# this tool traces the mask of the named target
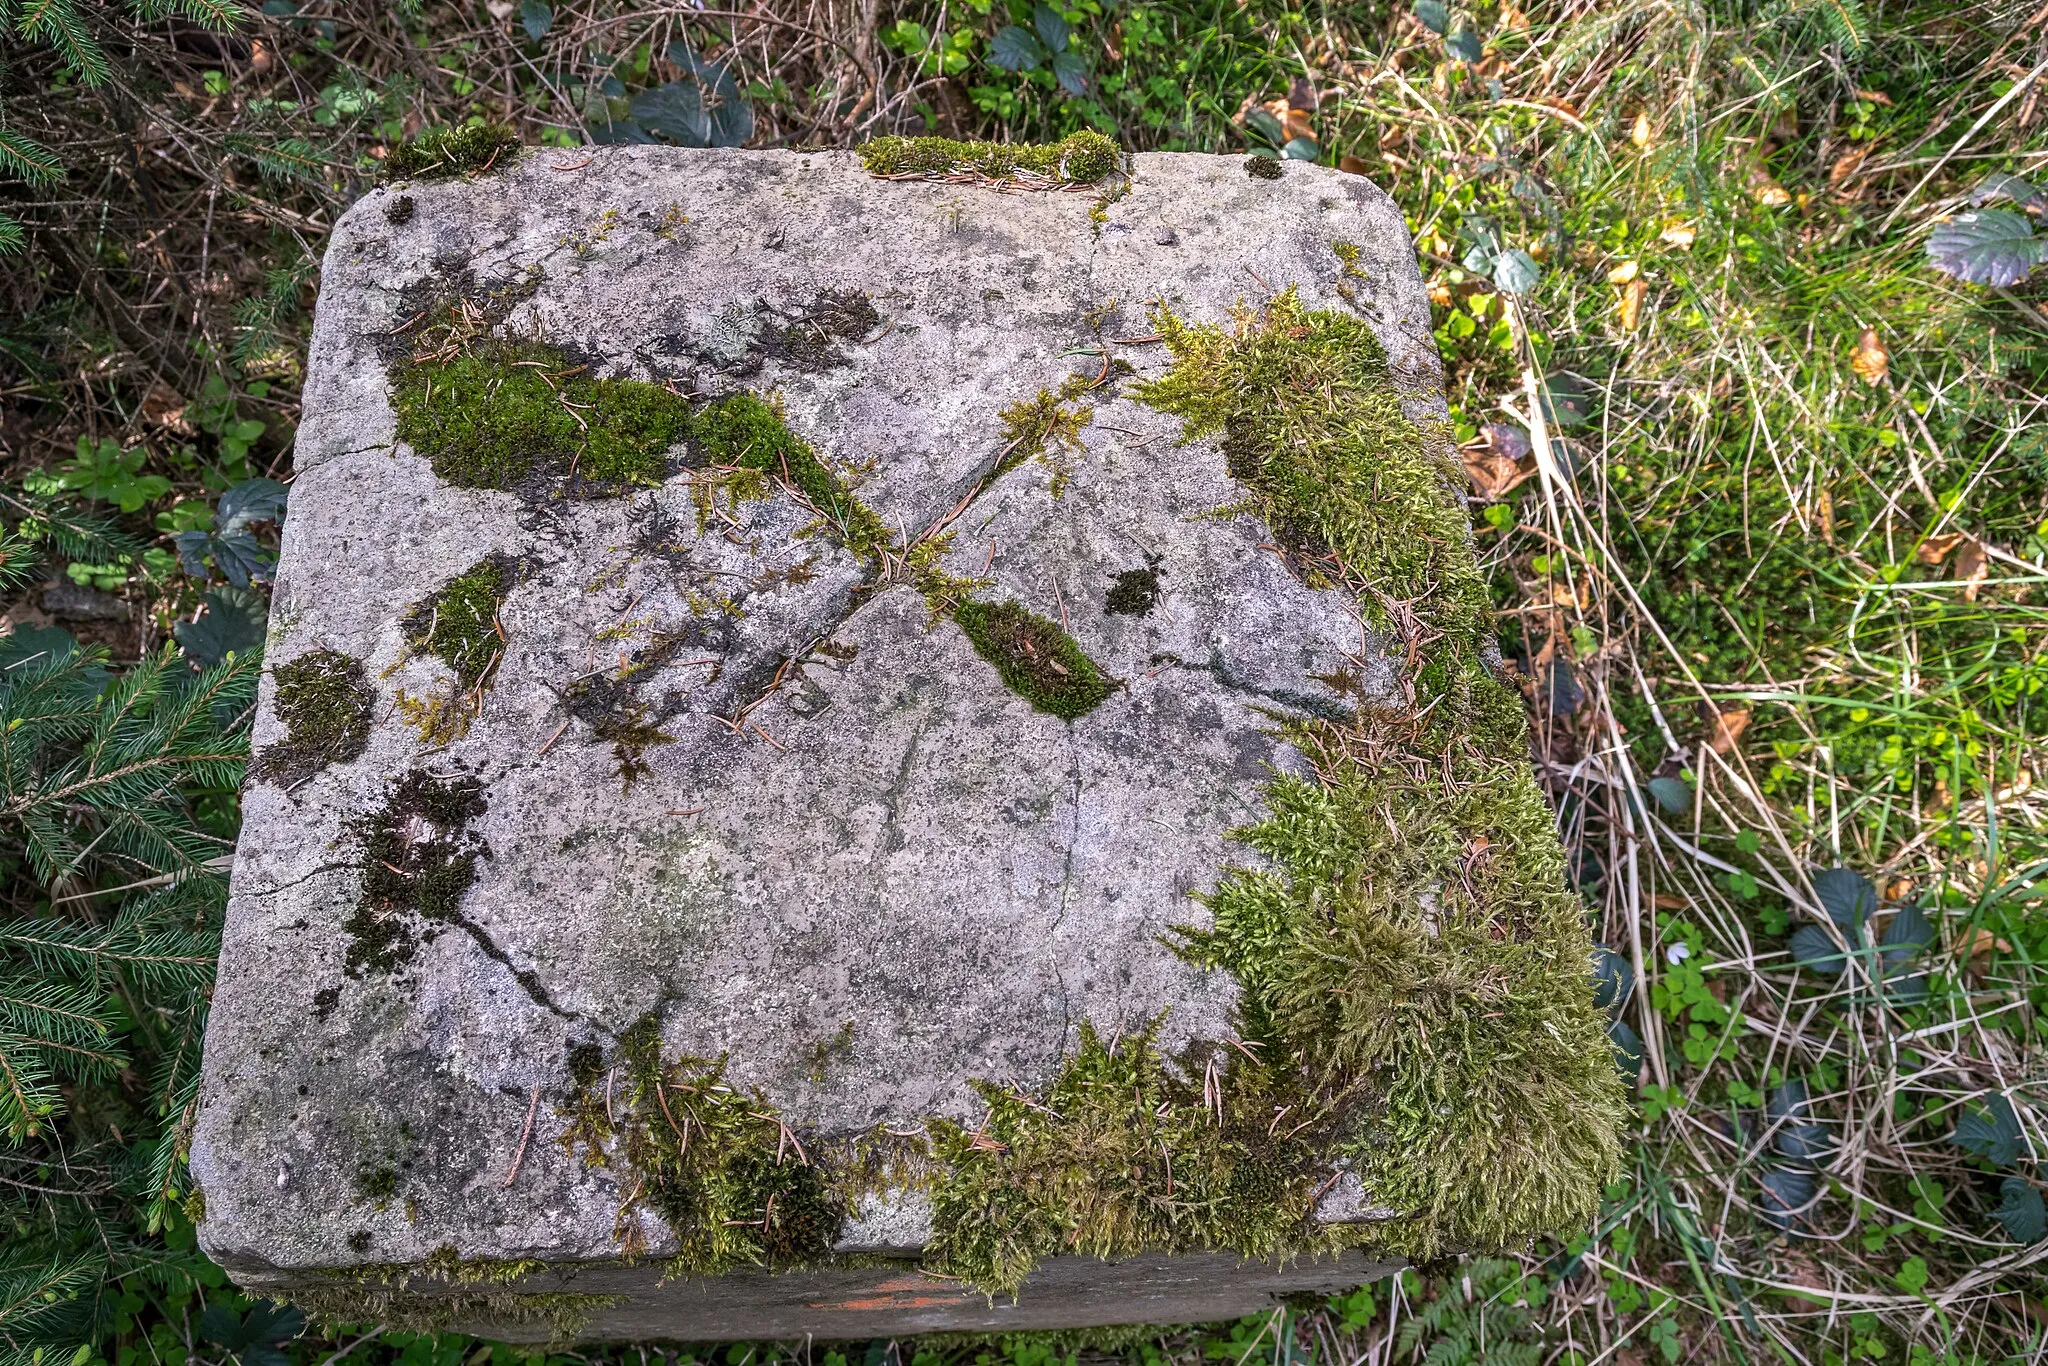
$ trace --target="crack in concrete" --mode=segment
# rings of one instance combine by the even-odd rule
[[[485,929],[464,915],[456,914],[448,920],[463,929],[486,956],[503,966],[534,1002],[562,1019],[574,1021],[582,1018],[579,1013],[563,1009],[554,1001],[533,970],[518,967],[507,952],[499,946]]]
[[[1154,664],[1208,674],[1226,690],[1264,699],[1325,720],[1341,722],[1351,720],[1354,714],[1351,709],[1324,697],[1282,689],[1261,687],[1235,673],[1223,658],[1220,650],[1213,648],[1207,663],[1193,663],[1174,655],[1155,657]]]

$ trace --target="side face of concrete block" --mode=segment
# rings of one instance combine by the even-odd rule
[[[984,1083],[1036,1094],[1083,1042],[1156,1032],[1162,1056],[1228,1061],[1240,986],[1170,946],[1230,865],[1255,861],[1229,835],[1262,817],[1261,783],[1307,769],[1282,726],[1403,706],[1404,644],[1365,624],[1353,595],[1303,575],[1229,474],[1225,451],[1131,393],[1168,370],[1155,313],[1215,325],[1282,292],[1369,323],[1409,421],[1442,421],[1441,378],[1411,244],[1393,204],[1366,180],[1299,165],[1266,182],[1225,157],[1137,155],[1123,196],[869,177],[852,155],[616,148],[529,152],[485,177],[377,190],[338,224],[326,260],[269,645],[273,671],[324,651],[355,667],[373,699],[361,752],[307,770],[261,757],[289,741],[291,701],[265,680],[192,1154],[207,1250],[249,1286],[319,1295],[338,1271],[371,1285],[386,1267],[498,1268],[526,1294],[590,1295],[583,1333],[734,1336],[1093,1323],[1238,1314],[1270,1294],[1356,1282],[1366,1260],[1241,1264],[1231,1256],[1046,1263],[1007,1314],[978,1294],[896,1290],[830,1256],[913,1256],[932,1234],[918,1170],[875,1168],[868,1141],[981,1122]],[[552,347],[548,383],[626,378],[682,396],[696,414],[732,394],[757,395],[827,471],[823,484],[777,457],[743,488],[696,436],[674,442],[660,477],[593,497],[569,470],[504,489],[454,484],[399,433],[393,376],[445,338]],[[765,1124],[777,1182],[792,1156],[869,1175],[828,1175],[812,1271],[653,1293],[656,1268],[680,1252],[677,1172],[692,1164],[692,1123]],[[1013,661],[1060,685],[1075,647],[1105,685],[1071,720],[1023,697],[949,607],[963,597],[1004,609]],[[1389,1215],[1337,1168],[1316,1198],[1326,1224]],[[475,1289],[450,1320],[513,1332],[524,1318]],[[1035,445],[1017,433],[1032,403],[1069,424]],[[873,515],[868,540],[848,534],[840,492]],[[462,616],[474,627],[463,650],[429,648]]]

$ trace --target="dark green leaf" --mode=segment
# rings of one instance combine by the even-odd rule
[[[1445,50],[1449,55],[1458,60],[1469,64],[1478,62],[1483,54],[1483,46],[1481,40],[1469,30],[1461,29],[1445,38]]]
[[[1869,879],[1851,869],[1834,867],[1813,875],[1813,885],[1817,899],[1830,918],[1852,943],[1861,942],[1857,932],[1877,907],[1877,892]]]
[[[1037,37],[1029,30],[1017,25],[1010,25],[998,32],[988,48],[988,59],[991,64],[1008,71],[1021,71],[1037,67],[1048,61],[1051,55]]]
[[[267,607],[261,595],[250,590],[231,587],[211,590],[206,596],[207,612],[195,622],[180,622],[174,628],[174,637],[188,655],[207,665],[218,664],[230,654],[243,654],[263,644],[266,632]]]
[[[1321,152],[1319,144],[1313,139],[1305,137],[1297,137],[1287,141],[1281,150],[1283,157],[1313,162],[1319,159]]]
[[[2021,1176],[2008,1176],[2001,1184],[2001,1202],[1995,1212],[1996,1217],[2014,1241],[2024,1244],[2036,1243],[2048,1234],[2048,1211],[2041,1191]]]
[[[1927,241],[1927,257],[1934,267],[1965,282],[2004,287],[2018,283],[2048,257],[2048,237],[2035,237],[2032,225],[2024,216],[2005,210],[1986,210],[1963,213],[1935,227]]]
[[[1760,1195],[1759,1212],[1767,1222],[1782,1230],[1789,1230],[1795,1222],[1803,1224],[1808,1222],[1806,1211],[1816,1198],[1819,1189],[1817,1177],[1813,1171],[1804,1167],[1783,1167],[1765,1171],[1759,1178]]]
[[[711,120],[702,100],[703,84],[692,74],[632,96],[630,107],[634,122],[656,137],[679,146],[700,148],[710,146]]]
[[[1509,294],[1523,296],[1533,291],[1541,277],[1541,268],[1525,250],[1511,249],[1500,254],[1493,263],[1492,277],[1497,287]]]
[[[1667,812],[1675,815],[1689,812],[1693,806],[1694,796],[1692,787],[1679,778],[1666,776],[1650,779],[1647,785],[1648,794]]]
[[[522,0],[520,7],[521,23],[530,41],[539,42],[551,29],[554,17],[553,7],[544,0]]]
[[[1847,968],[1845,951],[1819,925],[1803,925],[1791,934],[1789,946],[1794,960],[1799,966],[1830,976],[1839,976]]]
[[[1592,396],[1586,385],[1574,375],[1564,372],[1556,372],[1546,377],[1540,396],[1545,421],[1553,427],[1567,429],[1585,425],[1591,420]]]
[[[1071,28],[1064,16],[1050,6],[1042,2],[1035,5],[1033,13],[1033,27],[1038,37],[1049,51],[1056,55],[1066,51],[1071,35]]]
[[[1246,112],[1245,123],[1247,131],[1271,146],[1278,147],[1286,140],[1285,129],[1279,119],[1266,109],[1255,106]]]
[[[1085,95],[1090,86],[1090,76],[1085,58],[1078,51],[1066,50],[1057,53],[1052,59],[1051,68],[1061,87],[1073,95]]]
[[[1901,951],[1907,957],[1913,951],[1931,944],[1935,938],[1934,928],[1917,905],[1909,903],[1896,908],[1878,942],[1885,948]],[[1886,953],[1887,962],[1893,961],[1891,953]]]
[[[224,534],[241,531],[258,522],[281,522],[290,491],[282,484],[266,478],[252,478],[235,485],[223,494],[218,505],[216,528]]]
[[[1640,1038],[1627,1022],[1618,1018],[1610,1021],[1607,1030],[1618,1069],[1632,1086],[1639,1080],[1642,1066],[1642,1046]]]
[[[1440,36],[1447,31],[1450,21],[1449,7],[1441,0],[1416,0],[1413,10],[1414,17],[1428,30]]]
[[[1958,1120],[1952,1139],[1955,1146],[1998,1167],[2011,1166],[2026,1153],[2025,1139],[2012,1103],[2006,1096],[1994,1094],[1986,1098],[1983,1105],[1966,1111]]]
[[[2034,207],[2048,209],[2048,194],[2021,177],[2004,173],[1994,173],[1981,182],[1971,194],[1970,201],[1973,206],[1980,206],[2000,199],[2009,200],[2023,209]]]
[[[1602,1009],[1616,1011],[1625,1003],[1632,991],[1634,980],[1633,968],[1628,959],[1604,945],[1596,945],[1591,956],[1595,981],[1595,1004]]]

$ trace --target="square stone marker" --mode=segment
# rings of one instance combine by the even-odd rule
[[[666,1057],[725,1058],[725,1081],[766,1101],[807,1150],[935,1116],[976,1123],[975,1078],[1043,1088],[1087,1023],[1126,1037],[1168,1007],[1160,1046],[1232,1038],[1233,980],[1183,963],[1162,936],[1207,914],[1193,897],[1250,854],[1225,836],[1262,815],[1259,783],[1298,764],[1274,719],[1344,710],[1321,676],[1361,670],[1367,695],[1388,693],[1393,671],[1344,594],[1305,588],[1253,516],[1206,516],[1241,497],[1213,440],[1178,445],[1180,423],[1103,384],[1066,471],[1041,458],[990,477],[1011,443],[1003,410],[1125,361],[1143,378],[1166,371],[1147,306],[1211,324],[1292,286],[1309,309],[1357,309],[1382,338],[1411,418],[1442,420],[1441,375],[1411,241],[1396,206],[1366,179],[1294,162],[1268,181],[1231,156],[1137,154],[1124,196],[869,177],[855,155],[620,147],[522,151],[484,175],[375,190],[336,226],[325,262],[259,712],[192,1154],[206,1250],[252,1291],[507,1337],[839,1337],[1227,1318],[1384,1272],[1358,1253],[1277,1267],[1222,1254],[1046,1261],[1012,1304],[917,1270],[931,1212],[916,1193],[867,1195],[836,1232],[833,1264],[662,1281],[675,1233],[633,1193],[630,1169],[589,1166],[559,1143],[577,1096],[571,1072],[653,1011]],[[955,533],[941,567],[1064,628],[1118,688],[1072,722],[1032,707],[907,580],[827,534],[781,479],[704,517],[680,446],[664,483],[608,498],[454,486],[396,434],[391,369],[426,343],[422,311],[460,296],[494,336],[546,341],[591,375],[656,381],[689,395],[763,394],[901,546],[941,523]],[[279,682],[317,651],[355,659],[370,721],[354,758],[321,764],[286,746]],[[476,679],[416,645],[459,606],[441,591],[480,564],[500,578]],[[365,909],[381,865],[400,880],[453,869],[469,879],[436,915]],[[1368,1217],[1340,1180],[1322,1217]]]

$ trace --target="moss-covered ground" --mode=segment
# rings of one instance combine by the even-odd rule
[[[1061,626],[1011,601],[985,602],[963,597],[952,605],[951,614],[980,655],[994,667],[1006,686],[1040,710],[1070,722],[1099,705],[1117,691],[1118,681],[1105,675]]]
[[[711,402],[694,416],[692,435],[703,460],[715,467],[750,472],[781,483],[801,495],[855,555],[869,556],[890,542],[890,532],[877,516],[851,493],[840,476],[824,463],[812,446],[789,429],[776,403],[744,392]],[[766,487],[757,481],[752,488]]]
[[[462,900],[475,880],[478,860],[487,854],[482,841],[468,832],[469,823],[488,809],[483,783],[471,778],[440,778],[416,769],[397,781],[381,807],[361,821],[353,834],[360,851],[362,882],[356,905],[342,925],[350,941],[343,968],[350,978],[401,973],[410,963],[421,944],[461,918]]]

